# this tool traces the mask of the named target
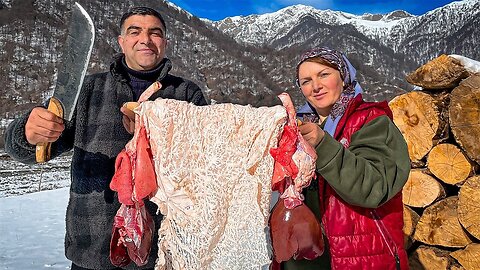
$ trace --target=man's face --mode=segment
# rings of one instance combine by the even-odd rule
[[[126,62],[129,68],[139,71],[146,70],[152,70],[161,62],[165,55],[167,41],[165,35],[165,30],[161,22],[157,17],[149,15],[132,15],[125,20],[121,30],[121,34],[118,38],[118,42],[125,56]]]

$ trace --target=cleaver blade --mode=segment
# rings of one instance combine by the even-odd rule
[[[67,121],[71,121],[87,69],[93,47],[95,36],[95,28],[92,20],[86,11],[79,3],[75,2],[72,8],[71,18],[67,32],[67,36],[66,41],[63,47],[63,52],[57,68],[57,79],[53,95],[49,101],[48,110]],[[36,161],[40,163],[50,160],[51,143],[39,143],[36,147]]]

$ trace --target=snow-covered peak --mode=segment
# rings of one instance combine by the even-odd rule
[[[371,21],[392,21],[396,20],[410,17],[414,17],[414,15],[402,10],[396,10],[386,14],[376,14],[366,13],[360,16],[361,19]]]
[[[456,11],[469,10],[473,8],[475,6],[479,7],[476,9],[477,13],[480,11],[480,1],[478,0],[464,0],[462,1],[458,1],[452,2],[442,7],[437,8],[428,12],[421,16],[426,16],[440,12],[452,12]]]
[[[312,7],[301,5],[296,5],[294,6],[290,6],[275,12],[259,15],[238,16],[226,18],[220,21],[210,22],[214,26],[236,39],[237,41],[254,44],[265,43],[277,37],[279,33],[286,33],[294,26],[298,24],[298,22],[301,18],[310,14],[315,16],[317,10]]]
[[[290,34],[291,30],[306,20],[312,20],[332,26],[351,24],[361,33],[368,37],[396,50],[403,39],[407,38],[410,31],[422,23],[429,23],[439,31],[453,31],[456,26],[448,25],[450,21],[467,21],[480,10],[480,0],[465,0],[448,4],[419,16],[414,15],[402,10],[397,10],[384,14],[370,14],[356,15],[340,11],[324,10],[319,10],[313,7],[299,4],[284,8],[275,12],[260,15],[238,16],[227,18],[220,21],[205,21],[232,37],[239,42],[257,45],[268,45]]]
[[[341,11],[325,10],[319,10],[313,7],[299,4],[281,9],[275,12],[260,15],[238,16],[226,18],[220,21],[210,22],[214,26],[228,34],[238,41],[253,44],[264,44],[276,39],[280,38],[285,35],[302,20],[308,17],[323,23],[330,25],[339,25],[350,24],[355,26],[362,33],[373,38],[381,38],[388,35],[392,27],[414,16],[404,11],[396,11],[383,15],[364,14],[360,16]]]
[[[457,31],[464,25],[461,23],[452,23],[455,22],[467,22],[480,15],[480,0],[465,0],[463,1],[458,1],[450,3],[444,6],[430,11],[410,21],[410,27],[404,27],[404,32],[411,30],[421,25],[429,24],[428,30],[430,34],[447,35]]]
[[[178,6],[171,2],[167,0],[167,1],[164,2],[170,7],[176,10],[181,13],[183,13],[187,15],[189,19],[193,17],[193,15],[187,11]]]
[[[382,20],[381,19],[385,16],[382,14],[378,14],[366,13],[362,15],[361,18],[365,20],[376,21]]]
[[[382,20],[389,21],[391,21],[405,18],[414,17],[413,15],[405,11],[401,10],[395,10],[383,16]]]

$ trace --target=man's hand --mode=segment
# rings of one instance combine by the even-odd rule
[[[44,108],[40,107],[35,107],[31,112],[25,126],[25,135],[27,140],[30,144],[35,145],[39,143],[50,142],[55,142],[60,136],[65,128],[63,121],[63,119],[57,116],[53,113]]]
[[[306,122],[298,126],[300,132],[305,140],[314,148],[316,148],[325,135],[325,132],[321,129],[319,125],[314,123]]]
[[[137,107],[140,104],[137,102],[126,102],[120,109],[123,115],[122,121],[124,126],[128,133],[133,134],[135,130],[135,114],[132,110]]]
[[[137,102],[127,102],[119,109],[123,114],[122,122],[124,126],[128,133],[133,134],[135,131],[135,113],[132,111],[137,107],[143,102],[148,100],[154,93],[161,89],[162,85],[159,81],[155,81],[142,93]]]

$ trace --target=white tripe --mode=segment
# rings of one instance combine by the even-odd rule
[[[144,102],[136,111],[139,115],[140,121],[145,124],[154,157],[157,180],[159,188],[152,200],[156,203],[164,216],[159,233],[159,258],[156,264],[157,269],[267,269],[271,261],[271,246],[268,227],[269,208],[271,193],[271,183],[274,161],[269,153],[269,149],[277,146],[277,141],[287,118],[285,109],[281,106],[255,108],[248,106],[229,104],[218,104],[199,107],[186,102],[166,99],[161,99],[154,101]]]

